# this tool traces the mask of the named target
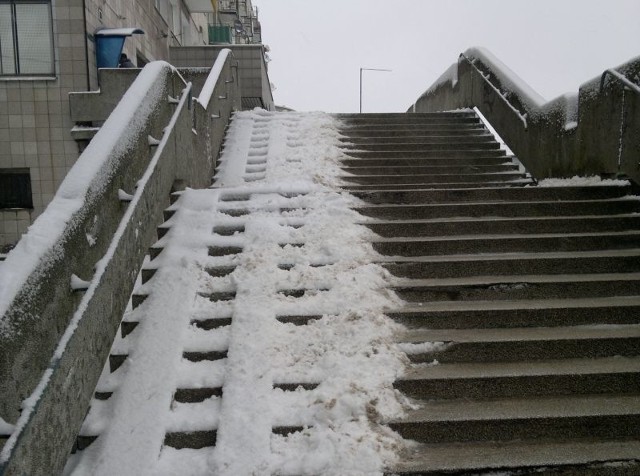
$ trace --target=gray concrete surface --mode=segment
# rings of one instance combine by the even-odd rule
[[[484,63],[481,58],[469,57],[473,64],[461,57],[457,65],[457,80],[454,87],[448,80],[430,88],[409,108],[409,112],[418,113],[477,107],[528,169],[537,179],[578,175],[627,176],[640,183],[640,162],[637,157],[640,150],[640,94],[607,76],[601,89],[600,76],[580,86],[577,102],[560,97],[540,107],[532,106],[527,100],[505,86],[508,81],[498,66]],[[636,58],[616,69],[632,80],[640,75],[640,59]]]

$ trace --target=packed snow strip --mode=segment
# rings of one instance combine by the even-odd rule
[[[393,341],[399,327],[384,315],[384,309],[400,305],[399,299],[387,289],[391,278],[383,268],[371,263],[376,256],[370,242],[374,235],[356,222],[362,219],[352,208],[359,200],[338,189],[341,153],[336,121],[326,114],[270,113],[258,110],[236,114],[229,131],[219,171],[211,190],[186,190],[176,204],[170,232],[162,239],[165,249],[152,263],[160,268],[152,280],[135,290],[150,296],[124,320],[141,322],[131,334],[114,342],[114,353],[129,353],[129,357],[115,373],[105,371],[97,389],[115,392],[107,402],[95,401],[83,428],[84,434],[101,435],[88,449],[73,457],[66,471],[70,474],[172,475],[305,474],[380,474],[395,458],[400,439],[382,423],[403,414],[404,403],[392,384],[405,367],[405,358]],[[166,432],[216,430],[216,446],[198,450],[173,448],[163,444]],[[171,401],[175,388],[205,388],[222,387],[222,397],[212,397],[195,405]],[[185,351],[226,351],[228,357],[215,361],[191,362],[181,357]],[[231,316],[231,325],[206,331],[194,327],[190,322]],[[319,315],[306,326],[278,322],[278,315]],[[206,271],[218,267],[233,267],[231,274],[214,277]],[[206,297],[218,293],[236,293],[232,301],[216,301]],[[278,384],[313,384],[293,391],[283,391]],[[272,431],[277,427],[303,428],[285,436]],[[240,253],[217,255],[208,249],[242,249]],[[234,233],[215,233],[226,227]]]
[[[183,205],[179,210],[162,255],[159,268],[154,279],[135,291],[146,293],[151,297],[132,311],[127,320],[139,321],[138,327],[127,337],[129,354],[111,398],[105,403],[93,401],[83,431],[95,435],[92,430],[101,430],[99,439],[78,457],[72,457],[67,470],[72,474],[113,475],[156,474],[155,468],[164,442],[166,431],[177,424],[172,414],[175,409],[172,403],[173,394],[184,376],[183,353],[186,341],[190,339],[190,319],[194,302],[206,274],[198,262],[207,255],[208,237],[213,226],[211,214],[202,201],[216,201],[217,191],[208,191],[206,198],[199,198],[197,191],[181,199]],[[192,426],[197,427],[201,422],[191,417]],[[207,412],[202,419],[216,419]]]

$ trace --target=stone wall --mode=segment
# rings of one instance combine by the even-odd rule
[[[535,178],[568,177],[575,175],[600,175],[604,177],[628,177],[640,184],[640,94],[606,74],[603,81],[598,77],[582,85],[577,96],[562,96],[546,103],[538,102],[524,85],[485,51],[470,50],[461,56],[457,64],[453,66],[448,77],[443,77],[430,88],[410,107],[409,112],[430,112],[472,107],[478,108]],[[640,57],[615,69],[637,84],[640,82]]]

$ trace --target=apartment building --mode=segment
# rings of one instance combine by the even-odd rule
[[[0,0],[0,255],[11,247],[48,204],[80,153],[79,146],[71,135],[72,124],[68,96],[71,91],[98,90],[98,67],[117,67],[120,52],[125,53],[134,65],[140,67],[152,60],[169,60],[170,48],[226,43],[243,44],[261,42],[257,11],[248,0]],[[222,26],[234,28],[226,42],[212,35]]]

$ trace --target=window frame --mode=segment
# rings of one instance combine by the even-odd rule
[[[3,73],[0,67],[0,79],[45,78],[55,77],[56,73],[55,60],[55,55],[53,21],[52,0],[0,0],[0,5],[9,5],[11,17],[11,35],[13,42],[13,58],[15,66],[15,73]],[[16,5],[46,5],[48,13],[48,30],[50,41],[50,69],[48,72],[36,73],[31,72],[25,73],[20,72],[21,67],[20,60],[20,46],[17,17],[16,14]]]
[[[19,176],[19,180],[23,180],[25,183],[17,183],[9,184],[8,188],[2,187],[4,192],[0,191],[0,210],[23,209],[33,209],[33,194],[30,171],[28,168],[0,168],[0,183],[4,182],[5,179],[9,181],[11,176]],[[8,199],[5,203],[5,198],[9,197],[9,190],[13,191],[12,186],[16,188],[20,187],[24,187],[25,191],[24,195],[16,194],[17,199],[13,202]],[[6,193],[7,197],[3,197],[3,193]]]

